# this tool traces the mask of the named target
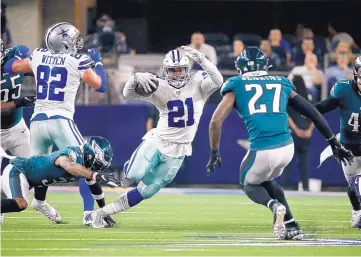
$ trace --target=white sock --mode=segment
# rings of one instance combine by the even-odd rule
[[[118,199],[103,207],[102,209],[105,213],[106,215],[110,215],[125,211],[126,210],[127,210],[130,208],[127,197],[127,193],[123,193]]]

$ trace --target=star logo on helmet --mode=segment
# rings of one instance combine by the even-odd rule
[[[61,32],[56,35],[60,35],[64,38],[65,37],[69,37],[68,33],[69,29],[64,30],[62,27],[60,27],[61,31]]]

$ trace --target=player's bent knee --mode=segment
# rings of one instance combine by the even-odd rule
[[[16,201],[20,210],[22,211],[26,209],[28,206],[28,205],[27,201],[23,198],[15,198]]]
[[[138,190],[144,199],[148,199],[155,195],[156,193],[160,191],[160,189],[164,186],[160,184],[157,184],[145,185],[141,182],[138,186]]]

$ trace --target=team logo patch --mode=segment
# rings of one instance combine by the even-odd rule
[[[75,151],[71,149],[69,149],[68,151],[68,155],[75,163],[77,159],[77,155]]]

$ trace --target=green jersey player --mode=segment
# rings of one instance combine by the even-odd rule
[[[247,196],[253,201],[269,208],[273,212],[274,224],[273,231],[276,238],[281,240],[288,239],[299,240],[303,238],[303,233],[298,223],[294,220],[282,189],[274,179],[280,176],[293,157],[294,150],[292,137],[289,132],[288,116],[286,109],[288,104],[305,116],[312,120],[331,145],[335,157],[345,162],[352,160],[352,154],[343,148],[335,138],[327,123],[320,113],[306,100],[295,92],[295,88],[287,78],[280,76],[268,76],[268,60],[264,53],[257,47],[247,47],[236,60],[235,64],[240,76],[233,77],[226,81],[221,89],[221,93],[224,97],[212,117],[209,130],[210,135],[211,155],[207,168],[207,172],[213,172],[216,164],[221,164],[219,149],[222,124],[234,107],[244,122],[251,143],[250,148],[243,160],[240,167],[240,183]]]
[[[25,210],[29,204],[28,195],[30,188],[37,187],[47,186],[59,183],[66,183],[74,181],[78,177],[82,177],[96,184],[101,181],[106,183],[109,187],[115,187],[119,184],[112,174],[103,172],[111,165],[113,154],[110,143],[104,137],[89,137],[81,146],[70,146],[47,155],[36,155],[29,158],[17,157],[12,157],[9,165],[7,165],[1,177],[1,187],[2,193],[6,195],[7,199],[1,199],[1,213],[18,212]],[[109,216],[106,220],[108,225],[112,226],[114,222]],[[59,218],[53,217],[54,221]],[[58,214],[54,213],[55,217]]]

